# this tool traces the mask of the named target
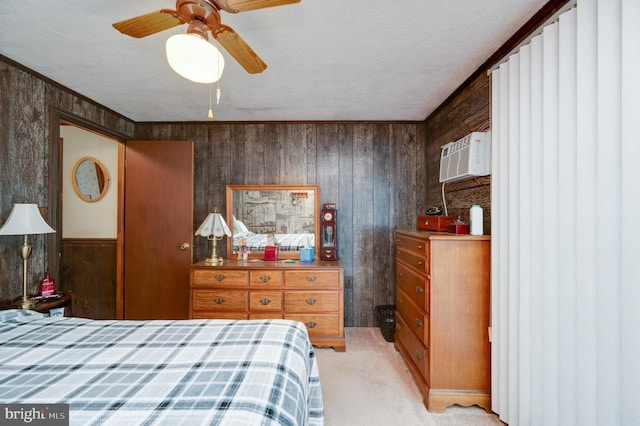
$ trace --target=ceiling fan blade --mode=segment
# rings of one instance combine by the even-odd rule
[[[154,12],[149,13],[121,21],[113,24],[113,27],[122,33],[137,38],[142,38],[177,26],[183,23],[178,17],[175,11],[166,9],[162,9]]]
[[[225,25],[218,25],[214,27],[209,27],[213,36],[225,49],[248,73],[253,74],[261,73],[268,67],[262,60],[240,36],[231,28]]]
[[[220,5],[222,9],[228,12],[234,13],[253,10],[298,3],[302,0],[214,0]]]

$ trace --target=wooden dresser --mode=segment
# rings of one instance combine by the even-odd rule
[[[490,237],[424,232],[396,231],[396,322],[395,345],[402,354],[423,394],[424,403],[429,411],[441,412],[450,405],[457,404],[464,406],[477,405],[491,413],[490,376],[490,345],[488,331],[490,316]]]
[[[306,326],[312,343],[317,346],[332,347],[337,351],[345,351],[344,320],[343,264],[338,261],[295,262],[251,260],[244,262],[233,260],[225,260],[221,266],[210,266],[200,262],[192,265],[190,275],[190,303],[189,312],[190,318],[261,319],[281,318],[302,321]]]

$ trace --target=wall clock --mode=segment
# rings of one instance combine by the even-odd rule
[[[335,204],[324,204],[321,213],[321,244],[319,256],[321,260],[337,260],[337,231],[336,212]]]

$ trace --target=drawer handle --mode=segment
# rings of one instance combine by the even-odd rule
[[[264,298],[260,300],[260,304],[265,305],[265,306],[271,303],[271,299],[265,298]]]
[[[423,262],[422,261],[418,261],[417,264],[418,266],[422,266],[423,264]]]
[[[317,324],[317,323],[313,321],[309,321],[305,323],[307,327],[312,328],[314,328]]]
[[[415,320],[416,326],[421,328],[423,324],[422,323],[420,320],[421,319],[416,318]]]
[[[218,297],[214,299],[214,302],[217,304],[222,304],[224,303],[226,299],[222,297]]]
[[[401,327],[399,323],[396,323],[395,329],[397,330],[401,330]]]
[[[396,298],[397,304],[399,304],[403,303],[403,302],[402,298],[398,297]]]
[[[422,361],[423,357],[422,356],[419,352],[416,352],[416,358],[418,361]]]
[[[215,279],[219,281],[222,281],[227,277],[223,274],[217,274],[216,276],[215,274]]]
[[[398,272],[397,276],[399,277],[397,278],[402,278],[403,276],[402,272]]]
[[[307,281],[312,282],[316,281],[317,277],[318,276],[311,275],[307,275],[309,276],[306,276]]]
[[[317,301],[317,299],[313,298],[309,298],[305,300],[308,305],[314,305]]]
[[[419,244],[418,247],[419,249],[423,249],[425,247],[423,245]]]
[[[422,295],[423,294],[423,290],[420,286],[416,286],[415,290],[418,295]]]
[[[269,281],[271,278],[271,277],[267,275],[263,275],[259,277],[261,281],[265,282],[265,283]]]

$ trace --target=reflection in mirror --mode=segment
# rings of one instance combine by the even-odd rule
[[[109,180],[106,169],[103,164],[93,157],[83,157],[77,161],[74,167],[72,177],[72,181],[75,192],[82,200],[89,202],[96,202],[103,198],[107,192]]]
[[[279,258],[298,258],[300,249],[304,247],[315,247],[319,230],[319,221],[317,215],[319,198],[317,185],[292,186],[286,185],[227,185],[227,223],[232,228],[233,238],[227,239],[227,252],[229,257],[234,257],[242,245],[250,249],[250,257],[262,257],[266,246],[275,243],[279,246]]]

